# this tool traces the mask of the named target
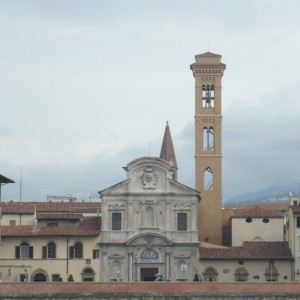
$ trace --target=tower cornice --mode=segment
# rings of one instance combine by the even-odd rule
[[[218,75],[223,76],[223,73],[226,68],[226,65],[222,63],[218,64],[202,64],[194,63],[190,65],[190,69],[193,71],[193,75]]]

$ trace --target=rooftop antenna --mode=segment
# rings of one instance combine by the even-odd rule
[[[149,143],[148,156],[150,157],[151,150],[150,143]]]
[[[22,171],[23,167],[21,165],[20,178],[20,191],[19,200],[21,203],[22,199]]]
[[[207,44],[208,49],[208,53],[210,49],[209,45],[210,47],[209,42],[209,38]]]

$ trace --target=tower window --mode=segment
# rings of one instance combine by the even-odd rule
[[[214,107],[215,96],[214,93],[214,85],[203,85],[202,88],[202,107]]]
[[[204,172],[204,190],[213,190],[213,172],[211,168],[207,167]]]
[[[203,150],[206,151],[213,151],[214,149],[214,129],[215,128],[211,127],[209,129],[205,127],[203,130]]]

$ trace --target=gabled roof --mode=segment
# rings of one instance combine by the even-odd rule
[[[245,209],[239,209],[234,211],[234,216],[233,214],[232,218],[276,218],[283,218],[283,216],[274,211],[268,210],[263,208],[259,206],[252,206],[254,207],[249,207]]]
[[[221,55],[213,53],[209,51],[206,52],[201,54],[198,54],[195,56],[200,57],[207,57],[214,56],[221,57]]]
[[[200,247],[200,259],[205,260],[272,260],[293,260],[292,254],[287,242],[244,242],[241,247],[215,248]]]
[[[172,139],[170,129],[168,122],[167,122],[164,134],[162,145],[161,147],[160,158],[165,160],[169,162],[172,166],[177,168],[177,163],[174,148]]]
[[[1,233],[2,237],[30,237],[37,236],[35,237],[44,236],[96,236],[100,234],[101,228],[101,217],[84,217],[83,221],[81,226],[70,226],[48,227],[24,226],[1,226]]]

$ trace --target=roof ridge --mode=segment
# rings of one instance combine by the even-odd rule
[[[282,216],[276,212],[276,211],[264,208],[259,205],[257,205],[259,208],[265,211],[275,214],[279,216]]]

